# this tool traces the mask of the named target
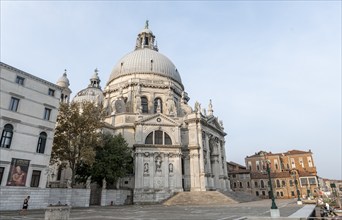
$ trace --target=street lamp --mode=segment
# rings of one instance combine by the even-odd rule
[[[270,161],[268,160],[266,160],[267,171],[269,182],[270,191],[271,195],[272,204],[271,209],[278,209],[276,205],[274,196],[272,183],[270,171]]]
[[[294,181],[297,193],[297,198],[298,196],[297,203],[298,205],[302,205],[302,202],[300,198],[300,192],[298,188],[298,182],[296,178],[296,172],[297,171],[293,170],[291,171],[291,175],[294,179]]]
[[[266,155],[264,153],[260,153],[262,154],[260,155],[265,157],[266,166],[266,170],[268,175],[270,191],[272,203],[270,211],[271,215],[271,217],[280,217],[280,215],[278,207],[276,205],[273,191],[271,175],[270,170],[271,172],[270,166],[271,162],[268,160],[266,160]]]

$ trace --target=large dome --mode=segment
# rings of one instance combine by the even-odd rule
[[[121,76],[140,73],[141,74],[155,74],[164,76],[172,79],[176,81],[181,84],[181,78],[179,72],[175,66],[167,57],[160,53],[154,50],[147,48],[138,49],[128,54],[121,59],[114,67],[109,79],[108,84],[113,80]]]
[[[114,67],[112,71],[107,85],[111,84],[112,81],[122,76],[137,74],[153,74],[163,76],[173,80],[177,82],[182,85],[180,74],[174,64],[167,57],[162,54],[158,52],[158,47],[155,42],[155,37],[153,33],[149,28],[147,20],[145,27],[137,36],[135,50],[132,52],[124,56]]]

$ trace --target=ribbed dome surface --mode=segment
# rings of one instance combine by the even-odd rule
[[[100,88],[88,87],[89,88],[84,89],[77,93],[77,95],[73,98],[73,102],[80,102],[87,101],[99,104],[102,103],[104,99],[103,92]]]
[[[164,55],[154,50],[146,48],[138,49],[124,56],[114,67],[109,79],[108,84],[113,80],[121,76],[138,73],[151,73],[160,75],[165,76],[174,80],[181,84],[182,84],[180,75],[174,64]]]

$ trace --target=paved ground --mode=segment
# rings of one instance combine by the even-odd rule
[[[161,219],[170,220],[176,219],[193,220],[210,220],[221,220],[238,219],[247,216],[270,216],[269,210],[271,205],[271,200],[261,200],[252,202],[227,205],[225,206],[175,206],[153,205],[110,206],[106,207],[93,206],[88,208],[72,208],[70,216],[70,220],[105,220],[109,219],[118,220],[157,220]],[[20,216],[17,211],[12,211],[0,212],[0,220],[28,219],[29,220],[44,219],[44,210],[30,210],[26,216]],[[303,207],[296,204],[296,200],[293,199],[289,200],[275,200],[280,212],[281,217],[287,217]]]

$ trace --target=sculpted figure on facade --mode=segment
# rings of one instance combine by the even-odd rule
[[[155,160],[155,164],[156,172],[158,172],[159,171],[160,173],[162,164],[162,159],[160,155],[159,155],[157,156],[156,156]]]
[[[173,173],[173,164],[171,163],[169,163],[169,173]]]
[[[176,111],[175,110],[175,104],[174,100],[170,99],[168,99],[166,103],[168,111],[169,116],[170,115],[174,115]]]
[[[149,164],[148,163],[144,163],[144,173],[147,174],[149,173]]]
[[[136,112],[140,114],[142,113],[141,99],[140,95],[137,95],[136,98]]]

